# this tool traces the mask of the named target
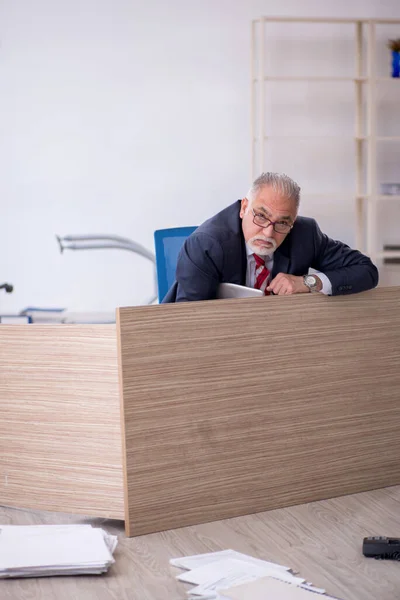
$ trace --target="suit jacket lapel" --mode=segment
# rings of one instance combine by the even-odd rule
[[[279,252],[279,248],[274,254],[274,259],[272,273],[272,280],[279,273],[288,273],[289,265],[290,261],[288,257]]]
[[[244,286],[246,285],[246,281],[247,261],[247,255],[245,243],[243,233],[241,236],[241,272],[240,270],[241,276],[241,282],[240,284]]]
[[[230,247],[230,253],[229,260],[232,265],[235,283],[242,285],[246,285],[247,256],[245,242],[242,229],[242,221],[240,217],[240,212],[241,200],[237,200],[231,207],[231,213],[228,222],[228,228],[234,235],[232,238],[234,245]],[[239,237],[240,241],[240,247],[237,246],[237,238],[234,237],[235,235]]]
[[[272,273],[271,278],[273,279],[279,272],[285,273],[289,273],[290,267],[290,260],[291,238],[291,234],[289,234],[284,241],[278,248],[274,254],[274,259]]]

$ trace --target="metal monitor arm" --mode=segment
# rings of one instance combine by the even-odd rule
[[[155,289],[154,296],[147,301],[146,304],[152,304],[157,298],[156,265],[155,255],[143,246],[127,238],[111,235],[95,234],[93,235],[78,235],[56,236],[60,248],[61,254],[65,250],[83,250],[106,249],[117,249],[130,251],[143,257],[151,261],[154,268],[154,279]]]

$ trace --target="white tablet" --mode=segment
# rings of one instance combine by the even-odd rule
[[[264,296],[264,292],[258,289],[248,287],[236,284],[230,283],[223,283],[219,285],[217,292],[217,299],[243,298]]]

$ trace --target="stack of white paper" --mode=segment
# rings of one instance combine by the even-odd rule
[[[32,307],[28,307],[20,312],[21,315],[25,315],[30,318],[32,323],[50,324],[51,323],[61,323],[65,312],[65,308],[48,308]]]
[[[171,559],[170,564],[188,571],[178,575],[177,580],[196,585],[187,592],[191,600],[223,600],[230,597],[219,594],[218,590],[224,590],[252,582],[271,579],[285,583],[290,588],[301,588],[303,593],[312,592],[322,594],[321,600],[324,598],[325,590],[314,586],[301,577],[295,576],[288,567],[262,560],[231,550],[227,550],[218,552]]]
[[[116,323],[116,315],[115,311],[107,312],[79,312],[65,311],[63,314],[62,323],[67,324],[101,324]]]
[[[27,526],[6,526],[0,525],[0,578],[19,577],[34,577],[60,575],[99,574],[106,572],[111,564],[115,562],[112,555],[117,545],[117,537],[110,535],[100,528],[94,528],[89,525],[49,525]]]

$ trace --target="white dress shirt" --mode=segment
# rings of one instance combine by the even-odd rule
[[[256,279],[255,275],[256,267],[255,260],[253,254],[253,250],[246,244],[247,261],[246,276],[246,286],[254,288],[255,283]],[[332,286],[330,281],[328,277],[324,274],[315,270],[314,274],[318,276],[322,283],[322,288],[319,292],[328,295],[332,295]],[[262,256],[265,260],[265,265],[268,270],[272,273],[273,265],[273,254],[270,256]],[[271,277],[269,276],[267,283],[269,285]]]

